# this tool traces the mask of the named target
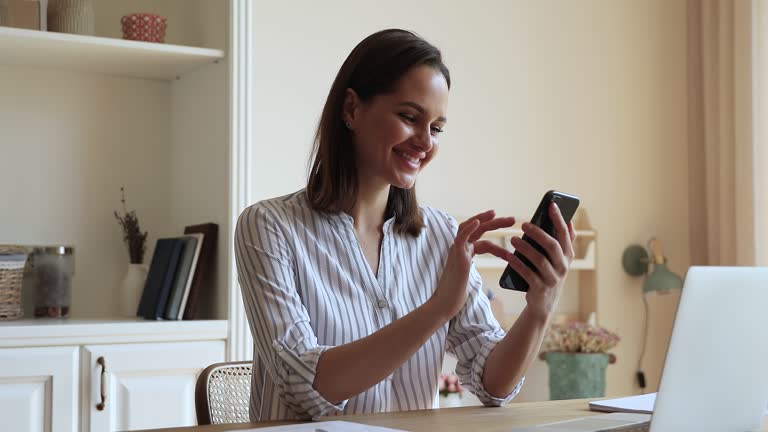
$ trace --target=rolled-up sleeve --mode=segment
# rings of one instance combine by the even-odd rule
[[[485,406],[501,406],[511,401],[519,392],[525,380],[524,376],[511,393],[503,398],[494,397],[484,387],[482,378],[487,359],[494,348],[506,335],[493,314],[488,297],[482,290],[482,278],[476,269],[473,262],[470,273],[468,299],[460,312],[453,318],[449,324],[447,351],[456,356],[457,360],[456,372],[463,386],[467,387]],[[455,220],[451,220],[452,224],[456,224]]]
[[[503,398],[494,397],[484,387],[482,378],[487,359],[497,343],[505,337],[505,333],[493,315],[488,298],[482,291],[482,278],[472,264],[469,283],[470,287],[468,299],[463,308],[451,322],[449,326],[448,341],[448,351],[454,354],[457,358],[456,373],[463,385],[467,387],[485,406],[501,406],[512,400],[522,388],[525,378],[522,379],[511,393]]]
[[[334,404],[328,401],[314,389],[313,384],[319,359],[323,352],[333,347],[319,345],[310,323],[308,312],[302,303],[296,288],[295,265],[286,229],[268,210],[257,205],[248,208],[240,215],[235,232],[235,259],[246,312],[257,353],[267,366],[267,371],[278,389],[281,400],[301,419],[315,419],[331,412],[344,410],[347,400]]]

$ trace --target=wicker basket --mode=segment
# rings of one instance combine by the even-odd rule
[[[0,321],[18,319],[22,317],[23,313],[21,300],[22,282],[27,256],[27,249],[19,247],[0,246]]]

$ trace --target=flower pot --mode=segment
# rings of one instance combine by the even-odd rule
[[[122,316],[130,318],[136,318],[138,307],[143,291],[147,274],[147,268],[142,264],[136,264],[130,263],[123,279],[120,289],[120,295],[118,296],[120,303],[120,312]]]
[[[167,25],[167,19],[160,15],[145,13],[136,13],[123,16],[121,19],[121,26],[124,39],[131,40],[160,43],[164,42]]]
[[[601,397],[605,396],[605,370],[609,363],[609,354],[603,353],[585,353],[547,352],[546,356],[549,372],[549,378],[550,400],[575,399],[584,398]]]

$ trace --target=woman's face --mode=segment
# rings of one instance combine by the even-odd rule
[[[414,67],[400,79],[393,93],[376,95],[369,102],[361,102],[353,90],[348,90],[343,117],[351,126],[356,153],[358,174],[362,180],[375,187],[380,182],[382,186],[391,185],[404,189],[413,188],[418,174],[435,156],[438,150],[439,136],[446,123],[448,92],[448,85],[442,73],[430,66]]]

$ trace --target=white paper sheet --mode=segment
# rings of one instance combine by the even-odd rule
[[[590,410],[605,412],[621,412],[647,414],[652,414],[656,397],[656,392],[640,395],[614,399],[595,401],[589,403]]]
[[[290,425],[259,428],[231,431],[234,432],[362,432],[366,431],[375,432],[403,432],[405,431],[389,428],[372,426],[344,421],[325,421],[321,422],[309,422]]]

